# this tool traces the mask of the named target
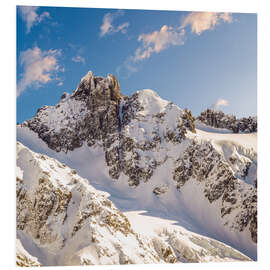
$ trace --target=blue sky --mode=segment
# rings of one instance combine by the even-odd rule
[[[21,122],[34,116],[38,108],[44,105],[55,105],[64,91],[71,93],[88,70],[92,70],[95,75],[105,76],[109,73],[116,75],[120,82],[121,92],[125,95],[130,95],[137,90],[148,88],[155,90],[162,98],[172,101],[181,107],[191,109],[194,115],[198,115],[204,109],[213,105],[227,113],[232,113],[239,117],[257,114],[257,14],[187,12],[169,11],[122,10],[79,8],[37,7],[17,7],[17,122]]]

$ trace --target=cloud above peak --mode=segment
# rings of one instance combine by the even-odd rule
[[[30,86],[34,86],[38,88],[47,83],[53,80],[57,80],[57,73],[64,71],[60,67],[59,62],[59,58],[61,55],[61,50],[55,50],[51,49],[47,51],[43,51],[37,46],[32,49],[28,49],[22,52],[21,51],[19,62],[23,69],[23,72],[21,73],[21,77],[17,84],[17,97]]]
[[[50,18],[50,14],[48,12],[44,12],[39,15],[38,16],[37,10],[40,8],[36,6],[19,6],[18,9],[21,16],[23,20],[26,24],[26,33],[30,33],[31,29],[33,26],[38,24],[46,18]]]
[[[213,29],[216,25],[218,25],[220,21],[231,23],[232,21],[232,15],[229,13],[206,12],[192,12],[187,15],[187,16],[183,18],[182,23],[182,28],[189,26],[191,27],[191,31],[196,34],[199,35],[204,31]]]
[[[150,58],[153,54],[157,54],[166,49],[173,46],[182,46],[185,42],[188,37],[187,27],[191,26],[191,32],[192,32],[198,35],[207,30],[211,30],[215,27],[221,22],[231,23],[233,21],[231,13],[203,12],[191,12],[182,18],[182,22],[178,25],[174,26],[163,25],[160,29],[149,33],[144,33],[140,34],[137,40],[140,44],[135,51],[134,54],[126,58],[122,65],[117,68],[117,72],[120,73],[120,71],[126,69],[128,76],[133,72],[136,72],[138,69],[138,62]],[[104,31],[109,29],[109,26],[104,27]]]
[[[124,12],[119,10],[113,13],[109,13],[105,14],[103,18],[103,22],[100,28],[100,36],[102,37],[109,34],[120,32],[124,34],[127,32],[127,28],[129,27],[129,23],[128,22],[124,22],[124,23],[114,27],[113,22],[117,17],[124,15]]]
[[[228,100],[227,100],[220,98],[216,101],[216,103],[212,105],[212,108],[216,110],[217,110],[221,107],[228,106],[229,104]]]
[[[154,53],[158,53],[172,45],[182,45],[184,44],[185,34],[185,30],[183,29],[175,28],[165,25],[163,25],[159,31],[155,31],[151,33],[147,34],[142,34],[138,37],[138,41],[142,41],[142,46],[137,49],[135,53],[134,60],[135,62],[138,61],[148,58]]]

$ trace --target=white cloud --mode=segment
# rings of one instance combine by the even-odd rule
[[[103,18],[103,22],[100,28],[100,36],[102,37],[108,34],[117,33],[115,32],[120,32],[124,34],[127,32],[127,29],[130,23],[126,22],[120,25],[116,26],[113,25],[113,21],[118,17],[123,15],[124,14],[122,11],[118,11],[114,13],[109,13],[105,14]]]
[[[77,63],[81,62],[81,63],[85,64],[85,58],[82,58],[84,57],[77,55],[79,56],[73,57],[72,56],[72,61]]]
[[[199,35],[204,31],[212,29],[222,20],[229,23],[232,22],[232,17],[230,13],[201,12],[191,12],[184,18],[180,26],[174,27],[163,25],[159,31],[155,31],[151,33],[139,35],[138,40],[142,42],[142,46],[138,47],[135,53],[134,62],[148,58],[154,53],[158,53],[163,50],[171,46],[182,45],[184,44],[186,36],[185,28],[190,24],[192,32],[193,32]]]
[[[38,88],[47,83],[58,78],[55,75],[63,70],[59,67],[58,58],[61,54],[61,50],[53,50],[51,49],[47,51],[42,51],[39,47],[35,47],[32,49],[28,49],[25,51],[21,52],[20,57],[20,64],[23,68],[23,72],[21,73],[21,77],[17,85],[17,96],[18,96],[29,87],[33,85]]]
[[[157,30],[150,33],[145,34],[145,33],[139,35],[138,40],[141,43],[134,53],[134,54],[126,58],[122,65],[117,68],[117,72],[123,73],[124,68],[129,75],[134,72],[138,71],[138,63],[143,60],[151,57],[155,53],[159,53],[164,50],[172,46],[177,46],[184,45],[187,35],[186,29],[189,25],[191,27],[191,31],[199,35],[204,31],[212,29],[222,21],[229,23],[233,22],[231,13],[202,12],[191,12],[186,16],[182,19],[182,23],[174,27],[165,25],[162,26],[160,30]],[[111,25],[110,19],[104,26],[104,33],[110,31]]]
[[[29,6],[20,6],[18,9],[23,20],[25,21],[26,25],[26,32],[29,33],[32,27],[37,24],[39,23],[46,18],[49,18],[50,16],[51,15],[47,12],[43,12],[42,14],[38,15],[36,11],[37,11],[39,7]]]
[[[226,106],[230,105],[229,104],[228,100],[227,100],[220,98],[216,101],[216,103],[212,105],[213,109],[217,109],[216,110],[220,108],[221,107]]]
[[[184,28],[190,25],[191,29],[192,32],[198,35],[207,30],[210,30],[214,28],[219,22],[223,20],[224,22],[231,23],[232,21],[232,15],[229,13],[206,12],[205,12],[190,12],[182,21],[182,28]]]
[[[63,85],[63,82],[61,81],[56,85],[61,86]]]
[[[135,53],[134,60],[135,62],[143,59],[148,58],[154,53],[158,53],[163,50],[168,48],[171,45],[175,46],[176,45],[182,45],[184,44],[185,34],[185,30],[183,29],[175,28],[165,25],[163,25],[160,30],[161,31],[155,31],[151,33],[147,34],[141,34],[137,40],[143,42],[142,46],[137,49]]]

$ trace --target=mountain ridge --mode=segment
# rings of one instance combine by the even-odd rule
[[[251,117],[252,116],[239,118],[238,119],[233,115],[227,115],[220,111],[208,108],[199,115],[196,119],[198,121],[211,127],[225,129],[231,130],[233,133],[237,133],[241,132],[244,133],[248,133],[257,132],[257,116]]]
[[[249,256],[256,260],[257,222],[257,155],[256,148],[251,148],[232,134],[220,139],[196,128],[196,121],[189,110],[182,110],[171,102],[163,100],[152,90],[138,91],[130,97],[121,96],[119,82],[110,74],[107,78],[95,77],[89,72],[81,81],[72,95],[64,94],[56,106],[44,107],[39,110],[34,118],[17,126],[17,139],[31,149],[51,156],[75,169],[84,177],[92,180],[93,185],[110,193],[112,201],[122,210],[145,210],[175,219],[186,228],[222,241],[244,252]],[[192,192],[197,192],[198,202],[190,200]]]

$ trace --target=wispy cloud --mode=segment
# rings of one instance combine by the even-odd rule
[[[26,33],[28,33],[32,30],[31,29],[33,26],[38,24],[46,18],[50,18],[50,14],[48,12],[44,12],[39,15],[38,15],[37,11],[39,7],[33,6],[21,6],[19,7],[18,7],[20,15],[25,22],[26,24]]]
[[[84,64],[85,64],[85,58],[79,55],[78,56],[72,57],[72,61],[77,63],[81,63],[80,62]]]
[[[187,15],[187,16],[183,18],[182,23],[182,27],[184,28],[188,26],[190,26],[192,32],[198,35],[207,30],[211,30],[212,29],[222,21],[224,22],[231,23],[232,21],[232,15],[229,13],[206,12],[192,12]]]
[[[129,23],[128,22],[124,22],[124,23],[114,27],[113,22],[117,17],[124,15],[124,12],[119,10],[119,11],[113,13],[109,13],[105,14],[103,18],[103,22],[100,28],[100,36],[102,37],[109,34],[120,32],[124,34],[127,32],[127,28],[129,27]]]
[[[77,63],[81,63],[85,64],[86,62],[85,57],[82,56],[85,55],[86,48],[84,46],[77,44],[69,43],[68,46],[71,50],[71,54],[74,55],[71,59],[73,62]]]
[[[116,68],[116,73],[118,76],[122,76],[122,77],[126,78],[130,77],[133,73],[137,72],[139,68],[139,66],[138,62],[134,62],[134,56],[129,56],[123,63]]]
[[[148,58],[154,53],[158,53],[163,50],[168,48],[169,46],[182,45],[184,44],[185,34],[185,30],[183,29],[175,28],[165,25],[163,25],[159,31],[155,31],[151,33],[147,34],[142,34],[138,37],[138,41],[142,42],[142,46],[141,46],[135,51],[134,62]]]
[[[118,73],[122,72],[126,69],[125,73],[130,75],[138,70],[138,62],[150,58],[153,54],[157,54],[166,49],[173,46],[180,46],[184,44],[188,36],[187,33],[187,27],[190,26],[192,32],[198,35],[207,30],[211,30],[221,22],[232,23],[232,15],[229,13],[203,12],[191,12],[186,16],[182,18],[182,22],[178,25],[173,27],[173,26],[164,25],[158,30],[148,33],[140,34],[137,40],[140,44],[138,48],[135,50],[134,54],[126,58],[122,65],[117,68]]]
[[[221,107],[228,106],[229,104],[228,100],[227,100],[220,98],[216,101],[216,103],[212,105],[212,108],[216,110],[217,110]]]
[[[18,81],[17,88],[17,97],[30,86],[34,86],[38,88],[47,83],[54,80],[58,80],[56,74],[63,71],[59,64],[59,56],[61,56],[61,50],[55,50],[51,49],[47,51],[43,51],[36,46],[32,49],[28,49],[25,51],[21,52],[19,62],[23,69],[20,80]]]

